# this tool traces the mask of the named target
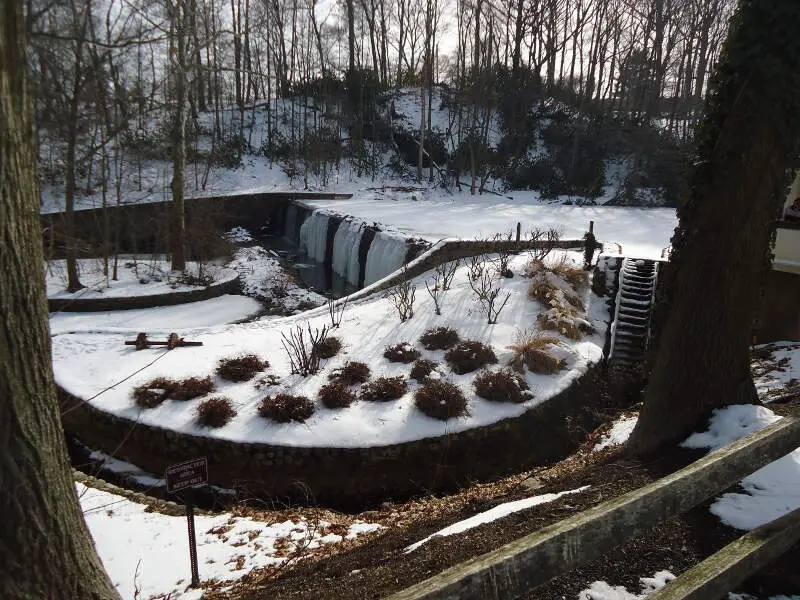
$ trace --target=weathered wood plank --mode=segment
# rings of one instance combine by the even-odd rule
[[[681,470],[657,481],[514,541],[491,552],[454,566],[429,579],[391,596],[391,600],[434,599],[456,600],[511,599],[596,557],[606,551],[646,532],[657,524],[688,510],[767,464],[787,454],[800,445],[800,420],[785,418],[726,447],[718,450]]]
[[[704,600],[720,598],[784,553],[800,539],[800,508],[786,515],[747,533],[686,572],[657,592],[649,596],[649,600]]]

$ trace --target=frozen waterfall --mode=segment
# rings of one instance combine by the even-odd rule
[[[325,261],[326,254],[327,236],[329,216],[318,211],[314,211],[303,223],[300,229],[299,247],[305,248],[307,256],[321,263]]]
[[[400,268],[404,263],[408,248],[404,239],[390,235],[384,232],[377,232],[370,246],[367,256],[364,285],[367,286],[385,277]]]
[[[358,286],[359,280],[359,247],[364,227],[363,223],[345,219],[339,226],[334,237],[332,264],[333,271],[344,278],[353,286]]]

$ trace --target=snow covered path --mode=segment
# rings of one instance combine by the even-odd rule
[[[418,201],[405,192],[392,196],[370,192],[359,193],[349,200],[320,201],[305,201],[308,205],[350,215],[371,223],[376,221],[408,235],[417,235],[434,242],[445,237],[473,238],[516,229],[517,222],[521,222],[523,233],[533,228],[563,227],[562,238],[581,238],[588,229],[589,221],[595,221],[595,233],[599,241],[621,243],[624,254],[641,258],[660,258],[662,249],[668,246],[677,221],[675,210],[667,208],[641,208],[590,206],[570,206],[541,203],[533,192],[513,192],[514,200],[493,195],[474,196],[464,193],[451,195],[437,190],[420,192]]]

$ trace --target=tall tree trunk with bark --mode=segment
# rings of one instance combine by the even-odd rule
[[[170,54],[174,86],[175,105],[172,160],[173,164],[172,191],[172,223],[170,239],[172,258],[172,270],[184,271],[186,267],[186,247],[185,201],[184,197],[185,191],[187,87],[186,25],[187,25],[185,0],[177,0],[171,4],[172,33]]]
[[[750,371],[749,347],[754,318],[761,301],[765,279],[770,267],[770,247],[788,183],[786,176],[800,139],[800,99],[795,92],[800,86],[800,14],[793,0],[742,0],[732,23],[729,37],[706,104],[706,116],[698,136],[699,144],[687,199],[678,209],[680,223],[673,240],[674,253],[663,282],[667,301],[657,318],[656,355],[643,409],[628,446],[630,452],[643,454],[680,439],[702,425],[712,409],[732,404],[758,402]]]
[[[0,394],[0,515],[0,562],[3,566],[3,576],[0,580],[0,598],[81,598],[102,600],[120,598],[103,570],[86,526],[77,499],[60,423],[52,371],[44,283],[34,126],[26,69],[27,59],[21,2],[3,0],[0,6],[0,132],[0,277]]]

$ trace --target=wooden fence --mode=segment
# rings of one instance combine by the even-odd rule
[[[640,536],[660,523],[685,512],[739,481],[756,470],[782,457],[800,446],[800,419],[784,418],[774,424],[716,451],[675,473],[521,538],[483,555],[454,566],[435,576],[391,596],[391,600],[458,600],[512,599],[597,557],[630,539]],[[800,509],[780,519],[750,532],[684,574],[652,596],[650,600],[706,600],[719,598],[785,551],[800,539]]]

